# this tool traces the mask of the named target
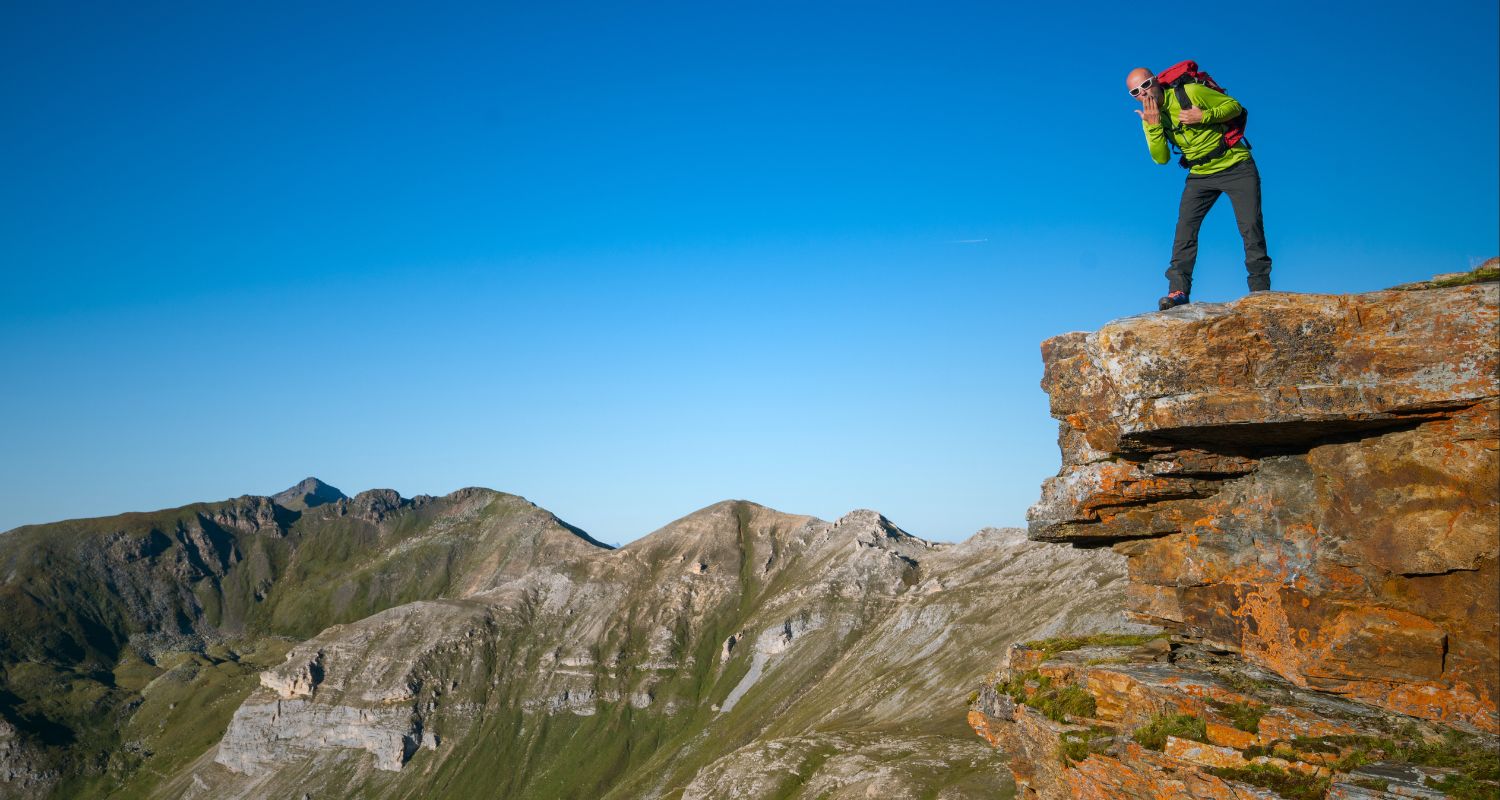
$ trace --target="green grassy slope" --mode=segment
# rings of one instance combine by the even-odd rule
[[[0,716],[12,724],[46,763],[69,777],[58,796],[101,796],[116,788],[129,797],[133,786],[150,784],[139,774],[147,765],[154,774],[183,765],[217,741],[239,701],[256,685],[256,674],[280,659],[292,642],[403,603],[442,596],[529,568],[534,561],[572,557],[601,547],[521,498],[485,490],[463,490],[447,497],[395,502],[377,493],[294,512],[256,496],[153,512],[23,527],[0,536]]]

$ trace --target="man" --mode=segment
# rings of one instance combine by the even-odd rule
[[[1166,274],[1170,292],[1158,302],[1161,311],[1189,302],[1200,224],[1221,193],[1228,193],[1244,244],[1248,286],[1251,291],[1270,290],[1271,261],[1267,253],[1262,221],[1260,179],[1247,142],[1240,140],[1225,150],[1224,124],[1244,112],[1237,100],[1195,81],[1183,85],[1190,105],[1184,109],[1175,91],[1164,92],[1155,75],[1144,67],[1130,71],[1126,83],[1131,95],[1143,104],[1139,114],[1151,156],[1157,164],[1166,164],[1170,158],[1169,139],[1182,151],[1184,166],[1191,166],[1179,207],[1172,258]]]

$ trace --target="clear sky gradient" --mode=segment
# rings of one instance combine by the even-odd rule
[[[1183,170],[1150,162],[1124,74],[1193,57],[1249,108],[1276,289],[1303,292],[1365,291],[1468,267],[1497,252],[1497,3],[1486,1],[1420,4],[1262,2],[1175,12],[1163,4],[1079,3],[299,3],[4,3],[0,15],[0,528],[275,491],[313,474],[351,493],[376,486],[436,495],[474,484],[521,494],[606,541],[624,542],[721,498],[742,498],[827,519],[866,506],[929,539],[960,540],[984,525],[1016,525],[1059,460],[1040,380],[1040,340],[1151,309],[1162,291]],[[1230,207],[1222,200],[1205,223],[1194,300],[1228,300],[1244,294],[1243,258]]]

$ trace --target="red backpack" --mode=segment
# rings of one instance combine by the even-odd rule
[[[1177,63],[1157,74],[1157,82],[1165,89],[1170,88],[1175,94],[1180,108],[1185,109],[1193,107],[1185,89],[1187,83],[1198,83],[1220,93],[1227,93],[1208,73],[1200,71],[1196,62],[1189,60]],[[1242,141],[1250,148],[1250,143],[1244,139],[1248,112],[1242,108],[1241,114],[1231,119],[1221,122],[1222,138],[1219,146],[1213,151],[1199,158],[1189,159],[1183,154],[1177,162],[1185,168],[1190,168],[1219,158]],[[1168,140],[1181,153],[1181,148],[1171,136],[1171,125],[1164,125]]]

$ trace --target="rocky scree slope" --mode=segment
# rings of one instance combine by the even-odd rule
[[[1082,641],[1016,647],[969,715],[976,732],[1014,753],[1013,770],[1026,797],[1499,797],[1500,599],[1500,409],[1496,270],[1488,264],[1479,273],[1356,296],[1257,294],[1226,305],[1199,305],[1119,320],[1096,332],[1064,334],[1043,344],[1044,380],[1060,430],[1063,466],[1029,514],[1031,539],[1113,549],[1128,559],[1127,609],[1136,619],[1165,627],[1173,639],[1148,648]]]
[[[521,498],[478,488],[410,500],[383,489],[349,498],[312,479],[279,495],[19,529],[0,537],[0,669],[0,797],[693,797],[990,797],[1010,791],[998,755],[970,736],[962,720],[963,696],[988,668],[993,648],[1023,637],[1131,627],[1115,609],[1123,599],[1123,563],[1109,551],[1075,552],[1028,542],[1020,531],[987,530],[958,545],[933,544],[908,534],[872,511],[854,512],[832,523],[736,501],[711,506],[614,551]]]

